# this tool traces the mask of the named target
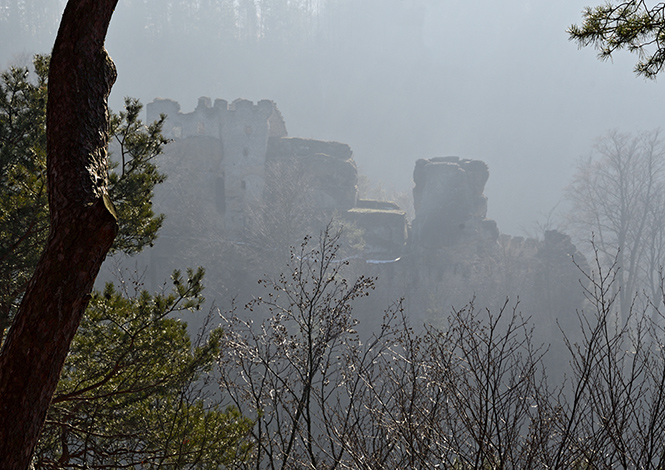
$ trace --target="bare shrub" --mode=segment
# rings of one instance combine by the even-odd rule
[[[615,270],[605,270],[599,260],[588,275],[587,308],[578,313],[579,334],[565,338],[569,365],[563,383],[549,384],[543,360],[548,348],[532,343],[532,325],[508,299],[497,312],[476,309],[472,301],[463,309],[453,310],[439,327],[427,326],[420,332],[411,327],[399,301],[383,314],[381,325],[366,341],[357,333],[352,303],[372,291],[373,279],[361,277],[350,283],[343,275],[347,262],[337,260],[339,234],[323,233],[316,248],[309,248],[309,237],[291,257],[290,268],[275,281],[260,281],[267,291],[244,308],[261,312],[266,319],[258,325],[232,314],[226,320],[220,365],[222,391],[233,404],[254,421],[252,468],[368,469],[423,468],[483,469],[662,468],[665,445],[665,353],[662,320],[654,321],[654,304],[643,311],[634,307],[627,322],[620,319]]]

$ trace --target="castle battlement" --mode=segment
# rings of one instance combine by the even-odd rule
[[[248,212],[248,208],[262,200],[265,184],[266,157],[269,137],[286,137],[286,129],[283,119],[274,102],[265,99],[256,103],[243,99],[237,99],[230,103],[222,99],[215,99],[214,104],[209,97],[200,97],[193,112],[183,113],[178,102],[168,99],[156,99],[147,105],[147,122],[155,121],[162,115],[166,115],[162,131],[163,135],[174,140],[172,147],[174,153],[187,152],[187,168],[196,174],[195,179],[201,192],[197,198],[204,200],[214,194],[216,211],[223,215],[223,225],[228,232],[244,230],[244,214]]]
[[[191,113],[183,113],[179,103],[173,100],[157,98],[147,105],[147,122],[153,122],[163,115],[167,116],[163,129],[163,134],[168,137],[174,139],[197,136],[208,136],[222,139],[224,134],[236,133],[239,129],[247,134],[252,133],[256,130],[273,136],[276,132],[270,132],[272,127],[285,128],[281,115],[272,101],[268,100],[262,100],[255,104],[251,101],[243,99],[237,99],[231,103],[222,99],[217,99],[213,102],[209,97],[200,97],[197,106]]]

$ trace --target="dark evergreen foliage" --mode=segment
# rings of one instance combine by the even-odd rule
[[[0,329],[5,330],[14,316],[26,285],[36,265],[48,235],[48,207],[46,185],[46,111],[49,57],[35,56],[33,71],[20,67],[9,68],[0,77]],[[138,117],[142,106],[136,99],[126,98],[125,110],[111,116],[111,132],[114,140],[118,143],[109,174],[109,192],[119,218],[119,233],[110,252],[136,253],[153,242],[162,223],[163,216],[154,214],[151,201],[155,185],[163,181],[165,176],[158,171],[154,161],[167,141],[161,134],[162,120],[145,126]]]
[[[173,314],[200,309],[203,302],[202,289],[203,269],[188,270],[186,278],[174,271],[172,293],[151,295],[137,283],[119,290],[108,284],[104,292],[94,293],[72,344],[33,459],[33,466],[38,469],[115,468],[135,465],[176,469],[185,468],[219,468],[243,459],[250,449],[245,438],[252,424],[234,408],[222,408],[205,393],[205,379],[220,351],[221,330],[208,328],[201,332],[193,345],[184,322],[174,319]],[[15,66],[0,75],[0,267],[0,324],[4,330],[10,326],[28,282],[34,271],[49,234],[49,217],[46,181],[46,106],[49,60],[48,56],[35,56],[33,71]],[[154,241],[164,218],[152,211],[153,188],[164,180],[154,161],[168,141],[161,135],[162,119],[146,126],[138,119],[142,106],[138,100],[126,98],[124,111],[110,116],[112,147],[108,189],[119,219],[119,233],[110,252],[137,253]]]
[[[186,278],[174,271],[172,292],[163,294],[150,294],[135,283],[133,292],[121,292],[109,283],[103,292],[95,293],[74,340],[51,406],[34,460],[35,469],[114,468],[137,465],[147,468],[220,468],[243,458],[250,449],[245,438],[252,424],[234,408],[224,409],[205,396],[203,377],[207,375],[220,351],[221,329],[206,331],[192,345],[185,323],[173,317],[176,313],[180,316],[201,308],[203,269],[189,270]]]
[[[618,3],[610,2],[594,7],[586,7],[583,13],[583,21],[581,25],[572,25],[568,30],[571,40],[575,41],[582,47],[593,45],[599,52],[599,58],[603,60],[609,59],[616,51],[624,49],[637,54],[639,58],[634,70],[636,74],[649,78],[654,78],[662,70],[665,63],[665,4],[660,3],[650,6],[643,0],[632,0]]]

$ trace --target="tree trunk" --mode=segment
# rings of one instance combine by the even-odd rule
[[[104,48],[104,40],[117,0],[70,0],[65,9],[52,54],[48,86],[47,129],[50,232],[46,247],[28,286],[19,310],[0,353],[0,470],[27,469],[72,340],[88,302],[95,278],[117,232],[115,212],[107,194],[107,163],[108,119],[107,99],[116,76],[115,68]]]

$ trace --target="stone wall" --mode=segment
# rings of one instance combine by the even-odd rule
[[[395,259],[403,254],[408,234],[404,211],[396,204],[391,202],[370,200],[358,200],[357,206],[346,212],[346,218],[363,231],[366,245],[365,252],[370,259],[382,258],[388,260]]]
[[[167,115],[162,132],[174,141],[166,150],[167,173],[175,172],[181,175],[189,174],[189,183],[197,187],[196,196],[198,201],[207,201],[206,212],[215,207],[225,236],[240,240],[250,224],[248,220],[265,201],[266,194],[284,194],[270,189],[281,184],[298,185],[309,190],[310,203],[329,217],[336,211],[342,213],[355,207],[358,197],[357,170],[350,147],[343,143],[287,137],[285,122],[273,101],[263,100],[255,104],[246,100],[236,100],[231,103],[217,98],[212,105],[209,98],[201,97],[194,112],[182,113],[177,102],[166,99],[157,99],[147,105],[147,118],[149,122],[158,119],[161,114]],[[290,171],[284,171],[283,165],[296,166]],[[181,186],[186,185],[183,176],[178,178]],[[285,176],[298,181],[282,181]],[[202,173],[196,168],[206,168]],[[183,155],[183,148],[189,154]]]
[[[210,98],[201,97],[194,112],[182,113],[177,102],[165,99],[157,99],[147,105],[147,119],[149,123],[164,113],[167,117],[163,129],[164,136],[174,139],[176,146],[183,146],[182,141],[205,137],[215,139],[219,142],[219,154],[213,156],[204,151],[199,152],[191,145],[189,159],[192,159],[192,165],[199,165],[201,159],[207,160],[209,173],[203,180],[214,179],[215,204],[223,218],[224,231],[238,235],[245,229],[248,207],[259,202],[263,194],[265,183],[265,160],[269,134],[282,135],[287,132],[281,115],[272,101],[263,100],[255,104],[247,100],[238,99],[229,104],[226,100],[217,99],[212,106]],[[200,184],[204,182],[192,180],[191,184]]]
[[[301,174],[302,182],[311,189],[315,204],[323,210],[347,210],[356,206],[358,196],[357,179],[357,169],[350,147],[346,144],[308,139],[282,137],[280,138],[271,138],[268,145],[267,160],[269,164],[278,165],[299,165],[302,170]]]

